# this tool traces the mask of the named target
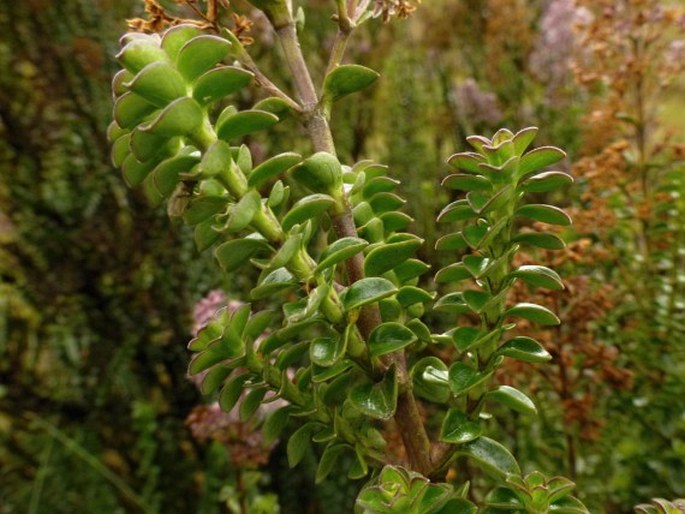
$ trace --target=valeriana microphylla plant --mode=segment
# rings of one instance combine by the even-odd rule
[[[558,250],[565,245],[556,235],[529,229],[530,221],[567,226],[571,219],[558,207],[529,201],[528,193],[543,193],[571,183],[569,175],[544,169],[565,157],[557,147],[530,148],[538,129],[530,127],[515,133],[503,128],[490,139],[476,135],[467,139],[475,151],[455,154],[448,162],[455,171],[442,184],[465,195],[443,208],[437,221],[449,229],[436,246],[455,261],[430,277],[430,267],[415,256],[424,241],[407,230],[413,220],[398,210],[406,202],[394,192],[398,184],[384,166],[368,161],[340,163],[328,123],[337,100],[369,87],[379,74],[358,64],[341,64],[347,40],[355,27],[378,15],[405,15],[414,7],[405,1],[338,1],[334,15],[338,28],[324,80],[315,86],[299,44],[298,32],[307,28],[285,0],[251,0],[273,26],[292,77],[293,91],[289,94],[275,85],[251,58],[236,33],[218,25],[217,2],[209,2],[203,24],[180,23],[158,34],[125,34],[118,59],[123,68],[114,78],[113,159],[131,188],[142,185],[150,195],[167,199],[169,212],[193,227],[198,250],[212,250],[224,274],[239,273],[243,267],[257,268],[260,274],[249,294],[254,304],[222,312],[191,341],[190,374],[202,376],[201,388],[228,412],[239,402],[239,417],[249,419],[263,402],[279,398],[288,403],[268,416],[262,427],[265,440],[274,441],[288,424],[297,427],[286,443],[290,466],[297,466],[311,443],[322,448],[315,480],[322,481],[337,467],[343,454],[352,456],[349,478],[367,480],[356,502],[359,513],[588,512],[570,493],[574,484],[561,476],[549,478],[537,471],[524,475],[511,452],[489,436],[489,408],[499,403],[523,415],[535,415],[536,405],[524,392],[492,381],[505,358],[543,364],[551,355],[533,338],[507,335],[520,318],[546,326],[560,323],[556,315],[539,304],[507,302],[507,292],[517,279],[535,288],[561,289],[562,281],[554,271],[540,265],[512,266],[514,254],[524,246]],[[311,140],[311,150],[301,147],[256,163],[241,138],[283,122],[302,127]],[[466,458],[491,478],[490,492],[471,491],[460,469]],[[232,103],[233,93],[256,83],[269,96],[241,111]],[[438,334],[422,320],[427,309],[445,314],[453,326]],[[429,429],[425,413],[441,418],[440,429]],[[456,468],[456,481],[446,479],[449,468]]]

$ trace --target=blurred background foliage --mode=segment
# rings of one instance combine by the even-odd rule
[[[541,140],[567,149],[566,169],[577,179],[575,187],[554,200],[572,210],[576,225],[561,234],[569,244],[563,255],[539,255],[561,272],[568,289],[538,298],[562,313],[562,327],[536,334],[554,356],[554,367],[509,366],[499,380],[535,389],[542,404],[540,419],[509,418],[500,428],[523,463],[573,477],[592,512],[623,513],[651,497],[685,496],[685,119],[682,114],[685,20],[681,3],[651,0],[426,0],[409,20],[381,26],[378,20],[358,30],[348,58],[380,71],[382,79],[370,94],[342,101],[332,123],[342,158],[348,164],[367,157],[385,163],[402,183],[416,232],[427,239],[422,258],[441,267],[431,247],[439,235],[433,219],[448,193],[439,188],[448,155],[463,148],[466,134],[492,134],[497,127],[540,126]],[[231,299],[243,298],[245,276],[222,282],[209,257],[196,253],[190,233],[125,185],[109,163],[105,132],[111,112],[109,85],[119,35],[125,31],[125,19],[142,13],[137,0],[30,0],[4,3],[0,13],[0,453],[0,513],[110,512],[115,513],[325,512],[350,512],[356,486],[330,479],[320,488],[313,488],[314,454],[299,469],[288,471],[282,447],[266,448],[251,436],[256,430],[207,406],[185,373],[195,305],[210,291],[220,289]],[[303,46],[319,78],[332,40],[329,1],[309,0]],[[288,82],[267,24],[240,1],[235,8],[252,19],[253,55],[282,85]],[[298,132],[284,126],[269,136],[247,141],[256,156],[306,146]],[[215,292],[195,309],[196,318],[227,300]]]

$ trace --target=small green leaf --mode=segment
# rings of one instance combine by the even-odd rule
[[[269,264],[269,268],[276,268],[285,267],[292,259],[302,246],[302,241],[303,237],[301,233],[292,233],[287,236],[286,240],[276,254],[271,260]]]
[[[166,52],[172,60],[177,60],[176,59],[181,48],[192,38],[203,34],[202,30],[193,24],[186,23],[174,26],[165,31],[161,41],[161,46]]]
[[[463,293],[459,292],[450,293],[440,298],[433,306],[434,310],[445,312],[457,315],[469,313],[471,310],[465,301]]]
[[[294,204],[288,213],[284,217],[282,221],[283,230],[287,232],[296,224],[300,224],[309,219],[318,217],[329,209],[336,202],[331,196],[323,194],[313,194],[303,198]]]
[[[249,191],[241,198],[239,202],[230,209],[228,221],[225,226],[225,229],[230,232],[236,232],[242,230],[248,226],[251,222],[261,206],[261,197],[255,189]]]
[[[166,61],[169,59],[166,53],[152,37],[137,37],[127,43],[115,57],[121,65],[129,71],[133,73],[137,73],[149,64],[160,61]]]
[[[442,185],[456,190],[469,191],[484,191],[488,192],[492,190],[492,183],[484,177],[471,174],[454,174],[448,176],[442,181]]]
[[[177,70],[169,63],[165,61],[158,61],[145,66],[133,79],[128,85],[129,89],[151,103],[159,107],[163,107],[167,105],[172,101],[186,95],[186,84],[183,78]]]
[[[466,199],[460,199],[447,205],[439,214],[437,218],[437,222],[454,222],[476,217],[477,214]]]
[[[375,194],[383,192],[392,192],[400,183],[400,182],[389,177],[384,176],[380,176],[369,180],[364,185],[362,189],[362,196],[365,198],[372,198]]]
[[[127,92],[118,98],[114,104],[113,115],[114,119],[119,127],[123,129],[131,129],[137,125],[158,108],[140,96],[132,92]]]
[[[449,370],[449,386],[452,392],[455,396],[459,396],[467,392],[478,384],[482,382],[482,375],[479,374],[477,370],[462,362],[454,362]]]
[[[535,287],[541,287],[554,290],[563,290],[564,286],[562,280],[556,272],[544,266],[532,265],[523,265],[513,272],[509,274],[509,277],[519,278],[528,284]]]
[[[536,363],[549,361],[552,357],[537,340],[528,337],[522,336],[518,336],[508,340],[497,350],[497,354],[527,362]]]
[[[531,172],[536,171],[559,161],[566,157],[566,153],[558,148],[549,146],[544,146],[535,149],[523,155],[520,160],[518,173],[520,178]]]
[[[414,391],[423,398],[433,402],[442,403],[446,402],[450,397],[450,391],[448,385],[448,369],[444,362],[433,356],[421,358],[412,368],[411,375]]]
[[[249,392],[242,401],[239,408],[239,419],[242,421],[246,421],[253,416],[261,404],[268,389],[265,387],[258,387]]]
[[[394,272],[397,279],[402,285],[412,280],[417,278],[428,271],[431,267],[429,265],[417,259],[409,259],[394,268]]]
[[[462,232],[464,238],[470,247],[474,249],[478,249],[481,245],[483,239],[488,233],[490,227],[486,224],[479,224],[477,225],[470,225],[464,228]]]
[[[500,480],[505,478],[510,475],[520,475],[521,472],[518,464],[510,452],[503,446],[499,443],[484,436],[482,436],[460,447],[459,453],[473,459],[489,474]]]
[[[395,367],[393,365],[386,373],[380,383],[367,383],[352,389],[349,396],[349,400],[353,406],[369,417],[382,420],[389,420],[394,415],[397,404],[397,380]]]
[[[439,441],[455,444],[463,444],[474,440],[481,436],[483,431],[482,426],[476,421],[471,420],[461,410],[452,408],[448,411],[443,421],[440,434]]]
[[[331,443],[325,448],[318,465],[315,478],[315,483],[318,484],[322,482],[340,462],[340,457],[342,453],[350,450],[349,445],[337,443]]]
[[[266,445],[270,445],[276,441],[287,424],[290,417],[289,415],[292,408],[289,406],[285,406],[275,411],[267,417],[262,428],[262,432],[263,440]]]
[[[162,197],[168,197],[173,193],[180,181],[182,173],[186,173],[201,160],[197,156],[187,155],[180,155],[182,156],[173,157],[162,162],[152,171],[154,183]]]
[[[418,303],[424,303],[434,299],[434,295],[420,288],[413,286],[404,286],[399,289],[396,298],[397,300],[403,308],[405,308]]]
[[[201,252],[209,248],[218,240],[220,233],[215,228],[215,220],[211,218],[198,223],[195,227],[194,232],[194,240],[198,251]]]
[[[364,271],[366,276],[379,276],[393,269],[407,260],[416,252],[424,241],[415,237],[407,240],[389,244],[381,244],[370,251],[364,261]]]
[[[544,326],[559,325],[561,320],[550,310],[540,305],[529,303],[519,303],[505,311],[505,316],[518,316]]]
[[[505,385],[501,385],[487,392],[486,397],[497,401],[520,413],[530,415],[536,414],[537,410],[534,404],[530,398],[522,392],[515,388]]]
[[[200,35],[190,40],[182,46],[178,53],[177,60],[177,66],[182,75],[189,81],[193,81],[198,77],[212,68],[226,57],[230,50],[231,44],[225,39],[211,35]]]
[[[527,127],[517,132],[514,136],[512,140],[514,145],[515,155],[521,156],[529,146],[535,138],[538,132],[538,127]]]
[[[123,163],[125,159],[129,156],[131,152],[129,146],[131,135],[127,133],[117,138],[113,144],[111,153],[112,163],[115,167],[119,168]]]
[[[201,126],[203,119],[203,115],[202,108],[193,99],[186,97],[182,97],[168,104],[153,120],[146,124],[141,126],[141,130],[163,137],[186,136],[190,136]]]
[[[435,275],[435,283],[441,283],[458,282],[467,279],[473,278],[473,276],[463,263],[458,263],[452,264],[442,269]]]
[[[569,185],[574,182],[572,177],[566,173],[555,171],[550,171],[537,174],[526,180],[523,183],[520,187],[520,189],[526,192],[545,192]]]
[[[322,253],[317,266],[314,272],[318,273],[341,262],[345,261],[362,251],[369,243],[365,240],[354,237],[346,237],[337,240],[330,244]]]
[[[406,201],[394,193],[383,192],[375,194],[375,195],[368,201],[374,212],[378,214],[397,210],[403,206],[406,202]]]
[[[524,244],[535,247],[550,250],[559,250],[565,248],[566,245],[564,241],[555,234],[543,232],[540,233],[536,232],[527,232],[525,233],[521,233],[512,238],[513,242]]]
[[[343,359],[331,366],[327,367],[320,367],[316,365],[313,365],[313,369],[312,382],[317,383],[326,382],[340,375],[352,367],[353,365],[352,361],[348,359]]]
[[[453,251],[457,252],[462,251],[466,249],[468,245],[464,238],[462,233],[459,232],[446,235],[437,240],[435,247],[436,251]]]
[[[293,112],[292,106],[284,100],[278,97],[268,97],[257,102],[253,107],[253,109],[269,112],[277,116],[281,121]]]
[[[142,184],[152,170],[157,165],[156,161],[139,162],[133,154],[130,154],[123,162],[121,167],[122,175],[127,185],[132,188]]]
[[[405,229],[415,220],[408,215],[402,212],[396,211],[392,211],[381,214],[379,218],[383,223],[384,228],[386,232],[392,232]]]
[[[393,322],[388,322],[377,326],[371,333],[368,340],[369,352],[372,357],[379,357],[383,355],[395,352],[411,344],[416,340],[416,336],[410,329],[399,323]]]
[[[555,206],[543,204],[529,204],[523,206],[516,210],[515,215],[521,217],[529,218],[533,220],[555,225],[566,226],[570,225],[572,221],[569,215],[561,209]]]
[[[169,141],[168,138],[158,136],[147,132],[143,132],[140,128],[136,128],[130,133],[129,148],[131,152],[139,161],[144,162],[150,160],[158,155],[167,151]]]
[[[298,182],[310,190],[316,193],[333,193],[339,186],[342,182],[342,171],[340,163],[335,156],[327,152],[318,152],[304,160],[301,164],[293,169],[291,173],[293,178]]]
[[[243,238],[231,240],[221,244],[215,251],[215,256],[225,273],[234,271],[260,251],[266,250],[270,247],[264,239],[255,237],[247,237]]]
[[[344,294],[343,303],[346,311],[350,311],[381,300],[397,293],[398,291],[394,284],[386,279],[377,277],[370,277],[359,280],[348,287]]]
[[[237,402],[241,395],[244,387],[250,378],[250,373],[245,373],[236,375],[229,379],[224,385],[219,396],[219,404],[222,410],[226,412],[231,411]]]
[[[205,221],[211,218],[218,213],[225,211],[228,205],[228,198],[220,196],[201,196],[192,200],[187,209],[184,215],[184,222],[191,226]]]
[[[250,299],[257,300],[267,298],[280,291],[296,286],[297,282],[291,273],[285,268],[281,267],[269,273],[262,279],[257,287],[253,288],[250,294]]]
[[[241,68],[230,66],[223,66],[209,71],[198,78],[193,87],[193,98],[203,105],[211,104],[226,97],[238,91],[248,85],[251,81],[254,75],[250,72]]]
[[[244,338],[250,341],[256,340],[259,336],[263,335],[268,326],[270,325],[277,316],[276,311],[264,310],[250,316],[246,324],[242,334]]]
[[[500,330],[496,329],[489,332],[484,332],[474,327],[458,327],[453,334],[453,338],[456,348],[462,353],[478,347],[494,338],[499,336]]]
[[[449,165],[457,169],[476,175],[483,175],[482,170],[478,165],[485,162],[484,156],[471,152],[465,152],[452,155],[448,160]],[[470,142],[472,138],[466,138]]]
[[[340,360],[344,354],[346,349],[345,344],[345,337],[319,337],[314,339],[311,343],[309,348],[310,360],[315,364],[322,367],[330,367]]]
[[[329,73],[324,80],[323,93],[326,102],[334,102],[345,96],[361,90],[369,86],[377,80],[380,75],[376,72],[368,68],[358,65],[340,65]]]
[[[549,508],[549,513],[554,514],[589,514],[589,510],[585,507],[581,501],[572,496],[564,496],[551,504]],[[682,510],[679,508],[677,512]],[[654,513],[659,512],[655,510]]]
[[[135,75],[127,70],[123,69],[117,72],[114,76],[111,84],[112,92],[115,98],[120,96],[124,94],[129,91],[128,85]],[[109,133],[109,126],[108,128],[108,137],[109,141],[113,141]]]
[[[215,177],[227,171],[232,175],[240,172],[235,169],[230,147],[225,141],[215,141],[204,153],[200,166],[204,177]]]
[[[248,187],[259,188],[268,180],[285,172],[300,162],[302,157],[299,154],[291,152],[285,152],[265,161],[252,170],[248,178]]]
[[[271,113],[265,111],[253,110],[244,110],[236,113],[218,122],[217,123],[217,135],[220,139],[229,141],[252,133],[272,127],[279,121],[278,117]]]
[[[484,291],[474,290],[467,290],[463,292],[463,297],[467,304],[473,311],[477,313],[481,313],[487,304],[490,300],[492,298],[490,294]]]
[[[296,430],[290,438],[287,444],[287,454],[289,466],[292,468],[296,466],[303,458],[307,449],[309,448],[312,434],[319,430],[320,430],[320,425],[312,422],[309,422]]]

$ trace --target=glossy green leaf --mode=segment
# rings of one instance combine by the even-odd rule
[[[245,110],[228,117],[221,121],[217,122],[217,135],[220,139],[229,141],[252,133],[272,127],[279,121],[278,117],[271,113],[265,111],[253,110]]]
[[[468,245],[463,236],[461,232],[446,235],[438,239],[434,248],[439,251],[453,251],[458,252],[462,251],[466,249]]]
[[[238,91],[248,85],[251,81],[253,77],[252,73],[244,69],[231,66],[223,66],[209,71],[198,78],[193,87],[192,97],[203,105],[208,105],[224,98]]]
[[[391,419],[395,412],[397,404],[397,380],[395,367],[393,365],[385,374],[382,380],[378,383],[366,383],[352,389],[349,396],[349,400],[354,407],[364,414],[374,419],[387,420]]]
[[[287,451],[288,463],[291,468],[297,465],[303,458],[307,449],[309,448],[312,434],[320,429],[320,425],[310,422],[304,425],[295,431],[288,441],[287,446]]]
[[[424,303],[434,299],[434,295],[420,288],[413,286],[402,286],[396,296],[397,300],[403,308],[405,308],[418,303]]]
[[[302,246],[302,233],[291,233],[273,258],[270,260],[269,267],[272,268],[285,267],[293,258]]]
[[[225,39],[211,35],[200,35],[190,40],[182,46],[177,55],[177,67],[186,80],[192,81],[212,68],[226,57],[230,50],[231,44]]]
[[[569,215],[561,209],[555,206],[543,204],[529,204],[521,207],[516,210],[515,215],[519,217],[523,217],[550,224],[564,226],[570,225],[572,221]]]
[[[136,159],[134,155],[130,154],[128,155],[122,164],[121,168],[123,177],[127,185],[132,188],[142,184],[152,170],[157,164],[155,161],[141,162]]]
[[[519,165],[519,177],[522,177],[531,172],[536,171],[559,161],[566,157],[566,153],[558,148],[549,146],[544,146],[535,149],[527,153],[522,156]]]
[[[414,238],[391,244],[381,244],[370,251],[365,258],[364,263],[364,273],[368,276],[379,276],[391,270],[411,257],[416,252],[423,242],[422,239]]]
[[[268,244],[264,239],[256,237],[247,237],[236,239],[225,242],[218,246],[215,252],[215,256],[225,273],[234,271],[260,251],[266,250],[269,248]]]
[[[464,238],[468,244],[471,248],[476,249],[480,248],[482,245],[481,243],[483,239],[488,233],[490,227],[486,224],[479,224],[477,225],[470,225],[464,228],[462,232]]]
[[[499,336],[501,330],[495,329],[494,331],[484,332],[474,327],[459,327],[454,331],[453,336],[454,343],[457,349],[462,353],[479,347],[489,341]]]
[[[549,511],[550,514],[589,514],[589,510],[585,507],[581,501],[572,496],[566,496],[550,504]]]
[[[166,107],[152,120],[148,123],[141,126],[141,130],[146,131],[161,137],[188,136],[191,135],[201,126],[203,120],[203,116],[202,108],[193,99],[186,97],[182,97],[172,102]]]
[[[197,224],[194,230],[194,240],[198,251],[201,252],[209,248],[219,239],[220,233],[215,228],[215,220],[210,218]]]
[[[276,311],[264,310],[250,316],[246,324],[242,334],[244,338],[250,341],[253,341],[260,337],[277,316]]]
[[[127,92],[118,98],[114,105],[113,116],[118,126],[124,129],[132,129],[158,108],[140,96],[132,92]]]
[[[215,366],[205,374],[200,387],[202,394],[207,395],[214,393],[233,370],[230,366]]]
[[[525,233],[521,233],[512,238],[512,241],[518,243],[549,250],[559,250],[565,248],[566,245],[563,240],[556,235],[551,233],[539,232],[527,232]]]
[[[492,298],[490,294],[484,291],[474,290],[467,290],[463,292],[463,297],[468,305],[474,312],[481,313],[487,304],[490,300]]]
[[[254,104],[253,109],[269,112],[277,116],[281,121],[293,112],[292,106],[284,100],[278,97],[269,97],[261,100]]]
[[[329,367],[333,365],[341,359],[345,352],[345,337],[317,337],[311,343],[309,349],[310,360],[318,366]]]
[[[474,460],[489,474],[500,480],[505,478],[510,475],[520,475],[521,472],[518,464],[510,452],[503,446],[499,443],[485,436],[481,436],[473,441],[465,444],[460,448],[458,453],[466,456]]]
[[[383,192],[375,194],[375,195],[368,201],[374,212],[378,214],[397,210],[407,202],[395,193]]]
[[[447,205],[439,214],[437,218],[437,222],[451,222],[469,219],[477,216],[477,214],[466,199],[460,199]]]
[[[439,439],[440,441],[455,444],[463,444],[474,440],[481,436],[483,431],[482,426],[476,421],[472,420],[465,414],[461,410],[453,408],[448,411],[442,423]]]
[[[290,416],[290,411],[293,409],[289,406],[285,406],[275,411],[268,416],[262,427],[262,432],[263,440],[266,445],[270,445],[276,441],[283,431],[289,420]]]
[[[124,94],[129,91],[128,85],[135,75],[127,70],[123,69],[116,72],[114,76],[111,84],[112,92],[115,98],[120,96]],[[110,137],[109,131],[112,130],[108,128],[108,137],[109,141],[114,140]]]
[[[248,186],[256,188],[260,188],[266,181],[283,173],[297,164],[302,160],[299,154],[291,152],[286,152],[271,158],[263,162],[252,170],[248,178]]]
[[[370,277],[359,280],[348,287],[344,295],[343,302],[346,312],[369,304],[374,303],[397,293],[398,291],[394,284],[386,279],[377,277]]]
[[[385,176],[380,176],[369,180],[363,185],[362,192],[362,196],[365,198],[372,198],[375,194],[383,192],[392,192],[400,183],[399,181]]]
[[[173,157],[161,162],[152,172],[155,185],[160,194],[164,197],[168,197],[173,193],[181,179],[180,175],[187,172],[201,160],[197,156],[187,155],[180,155],[182,156]]]
[[[115,167],[119,168],[123,163],[125,159],[129,156],[131,152],[129,146],[131,136],[128,133],[121,136],[114,142],[112,146],[111,157],[112,163]]]
[[[526,150],[532,142],[536,136],[538,132],[538,127],[526,127],[515,134],[512,140],[514,147],[515,154],[521,156]]]
[[[369,244],[366,240],[354,237],[345,237],[336,240],[327,247],[322,253],[315,271],[319,272],[330,267],[347,260],[361,252]]]
[[[160,47],[158,43],[151,37],[137,37],[127,43],[117,55],[116,58],[121,65],[129,71],[133,73],[137,73],[149,64],[160,61],[168,61],[169,57]]]
[[[254,190],[250,190],[241,198],[239,202],[232,207],[229,212],[229,218],[224,228],[230,232],[236,232],[244,229],[250,224],[254,217],[261,207],[261,197],[258,192]]]
[[[518,336],[508,340],[497,350],[497,354],[527,362],[536,363],[549,361],[552,357],[537,340],[524,336]]]
[[[250,378],[250,373],[245,373],[236,375],[235,375],[227,381],[223,386],[219,396],[219,405],[223,411],[228,412],[232,410],[241,396],[244,387]]]
[[[400,283],[404,284],[419,277],[425,273],[430,269],[429,265],[417,259],[409,259],[394,268],[395,275]]]
[[[517,316],[539,324],[545,326],[561,324],[559,319],[551,310],[539,305],[525,302],[523,303],[519,303],[509,309],[505,313],[506,316]]]
[[[202,30],[196,25],[187,23],[174,26],[165,31],[161,41],[161,47],[168,55],[172,60],[176,59],[181,48],[192,38],[203,34]]]
[[[469,191],[492,191],[492,183],[484,177],[471,174],[454,174],[448,176],[442,181],[442,185],[456,190]]]
[[[379,218],[383,223],[384,228],[386,232],[392,232],[406,229],[406,228],[415,220],[408,215],[402,212],[396,211],[392,211],[381,214]]]
[[[321,367],[314,364],[313,369],[312,382],[317,383],[326,382],[340,375],[352,367],[353,365],[352,361],[348,359],[343,359],[332,365],[327,367]]]
[[[555,171],[550,171],[537,174],[523,182],[520,189],[526,192],[544,192],[567,186],[573,183],[573,178],[566,173]]]
[[[465,301],[463,293],[459,292],[450,293],[440,298],[433,306],[434,310],[445,312],[457,315],[469,313],[471,310]]]
[[[380,75],[376,72],[368,68],[359,65],[349,64],[347,65],[341,65],[332,70],[325,78],[323,88],[323,94],[325,101],[332,102],[336,101],[345,96],[361,90],[369,86],[377,80]]]
[[[541,287],[554,290],[562,290],[564,287],[562,280],[556,272],[544,266],[534,265],[522,265],[513,272],[509,274],[509,277],[519,278],[528,284],[535,287]]]
[[[395,352],[411,344],[416,340],[416,336],[410,329],[399,323],[393,322],[389,322],[378,325],[371,333],[368,340],[369,352],[372,357],[378,357]]]
[[[207,220],[219,213],[225,211],[228,205],[228,198],[220,196],[200,196],[200,197],[193,199],[185,213],[184,218],[184,222],[192,226]]]
[[[256,287],[251,290],[250,297],[251,299],[256,300],[267,298],[280,291],[296,286],[297,282],[291,273],[287,269],[282,267],[275,270],[267,274]]]
[[[452,167],[477,175],[482,175],[482,170],[478,165],[485,162],[484,157],[479,154],[471,152],[464,152],[452,155],[448,160],[448,162]]]
[[[435,283],[443,283],[458,282],[467,279],[473,278],[473,276],[463,263],[458,263],[452,264],[442,269],[435,275]]]
[[[315,477],[315,483],[318,484],[322,482],[333,470],[339,463],[341,454],[350,450],[348,445],[337,443],[331,443],[324,449],[318,465]]]
[[[316,193],[334,193],[342,182],[342,171],[340,163],[335,156],[327,152],[318,152],[303,161],[300,165],[292,169],[291,174],[296,181],[310,190]]]
[[[288,213],[283,217],[282,224],[283,230],[287,232],[296,224],[300,224],[309,219],[315,218],[326,212],[329,208],[335,204],[335,200],[331,196],[323,194],[313,194],[303,198],[294,204]]]
[[[530,398],[522,392],[515,388],[505,385],[501,385],[487,392],[485,396],[489,399],[495,400],[522,414],[532,415],[537,413],[537,410],[534,404]]]
[[[168,142],[168,138],[162,137],[140,130],[140,128],[136,128],[130,133],[129,144],[129,149],[136,159],[142,162],[149,160],[166,150],[166,146]]]
[[[169,62],[163,61],[158,61],[147,65],[140,71],[128,85],[129,89],[151,103],[159,107],[163,107],[167,105],[172,101],[186,95],[187,89],[186,82],[180,74]]]
[[[444,362],[433,356],[421,358],[413,367],[410,372],[415,393],[423,398],[433,402],[442,403],[446,402],[451,395],[448,385],[448,369]]]
[[[477,370],[462,362],[455,362],[450,366],[448,378],[449,382],[449,386],[452,392],[455,396],[459,396],[467,392],[478,384],[482,382],[482,377]]]
[[[242,401],[239,407],[239,419],[242,421],[247,421],[252,417],[260,406],[268,389],[265,387],[258,387],[249,392]]]

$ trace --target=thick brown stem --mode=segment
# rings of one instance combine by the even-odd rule
[[[284,53],[292,74],[295,87],[302,104],[304,126],[309,136],[315,151],[325,151],[335,155],[335,146],[327,119],[319,104],[318,96],[302,54],[294,22],[276,28]],[[404,352],[387,355],[383,362],[385,369],[395,364],[397,370],[399,390],[396,414],[394,418],[403,440],[411,468],[423,474],[430,474],[432,469],[431,454],[431,443],[426,432],[412,389],[411,382],[408,376]],[[342,212],[333,218],[333,227],[338,237],[356,237],[357,233],[350,206],[345,202],[340,207]],[[363,338],[367,340],[372,330],[382,322],[378,307],[374,305],[363,309],[358,321],[357,326]],[[346,266],[349,282],[352,283],[363,278],[363,258],[360,254],[347,261]]]

